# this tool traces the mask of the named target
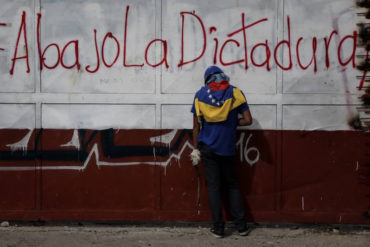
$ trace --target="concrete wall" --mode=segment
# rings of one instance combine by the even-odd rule
[[[368,223],[367,176],[366,133],[352,131],[348,123],[357,113],[357,107],[361,106],[359,86],[362,74],[356,68],[366,52],[357,36],[357,23],[368,21],[358,14],[367,11],[348,0],[309,1],[297,0],[230,1],[162,0],[108,1],[2,0],[0,16],[0,163],[1,190],[0,217],[19,219],[72,219],[209,220],[203,175],[198,185],[197,174],[187,157],[192,148],[191,139],[192,118],[190,110],[194,94],[202,85],[204,69],[213,64],[220,66],[231,78],[231,83],[244,91],[255,121],[251,127],[239,129],[237,142],[241,181],[250,219],[260,221]]]

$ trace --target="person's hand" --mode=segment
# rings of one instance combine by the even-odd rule
[[[191,152],[190,157],[192,161],[193,166],[197,166],[199,163],[201,159],[200,152],[198,149],[193,149],[192,154]]]

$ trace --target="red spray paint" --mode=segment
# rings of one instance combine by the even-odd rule
[[[40,58],[41,64],[41,65],[46,67],[48,69],[54,69],[59,65],[60,61],[60,54],[61,54],[59,46],[55,43],[51,43],[44,49]],[[55,64],[51,66],[48,66],[45,62],[45,55],[46,51],[51,47],[55,47],[56,50],[58,55]]]
[[[113,66],[116,62],[118,59],[120,52],[120,46],[119,42],[115,36],[110,32],[106,34],[103,40],[102,46],[101,48],[102,60],[105,66],[109,68]],[[116,44],[117,49],[115,58],[111,64],[107,64],[105,60],[104,49],[107,38],[110,38],[114,40]],[[95,36],[95,42],[96,40],[96,34]]]
[[[77,70],[80,70],[81,64],[80,66],[79,59],[79,47],[78,49],[79,44],[78,40],[73,40],[69,42],[64,46],[64,47],[61,54],[61,59],[60,59],[62,67],[66,69],[71,69],[75,67],[77,67]],[[64,63],[64,55],[66,50],[70,45],[74,45],[75,62],[71,65],[69,66]]]
[[[352,67],[354,68],[356,67],[355,58],[357,42],[357,31],[353,31],[353,35],[348,35],[343,38],[340,42],[338,46],[338,51],[337,49],[338,55],[338,60],[341,66],[345,67],[347,65],[351,62],[352,62]],[[352,53],[350,57],[345,61],[342,60],[342,56],[341,52],[343,43],[348,39],[352,39],[353,43]]]
[[[313,54],[311,59],[308,65],[304,66],[302,65],[299,54],[299,45],[300,43],[303,39],[303,37],[300,37],[297,42],[296,47],[297,61],[300,68],[304,70],[308,69],[309,66],[313,63],[314,63],[314,72],[317,72],[317,62],[316,57],[317,43],[317,39],[315,36],[312,41],[312,46]]]
[[[168,48],[167,47],[167,42],[166,40],[158,39],[153,39],[147,46],[145,52],[145,60],[148,65],[154,68],[163,64],[164,63],[166,67],[166,68],[170,68],[169,67],[167,59]],[[155,43],[156,42],[161,42],[163,49],[163,56],[162,60],[158,63],[153,65],[148,60],[148,52],[151,45]]]
[[[30,71],[29,61],[28,46],[27,38],[26,19],[26,13],[24,10],[22,13],[22,18],[21,23],[19,29],[18,35],[15,48],[14,55],[12,59],[12,66],[10,72],[11,75],[13,75],[14,71],[15,63],[17,60],[26,59],[27,68],[26,72],[29,73]],[[17,54],[20,38],[23,32],[24,41],[24,45],[26,54],[25,56],[17,57]]]
[[[206,34],[205,27],[202,20],[199,16],[194,13],[188,12],[181,12],[180,14],[182,19],[181,43],[181,57],[178,67],[181,67],[187,64],[189,64],[198,61],[204,54],[206,50],[207,42],[207,38]],[[203,39],[203,46],[201,54],[197,57],[193,59],[188,61],[184,61],[184,31],[185,15],[189,15],[195,17],[198,21],[202,29]]]
[[[254,46],[251,51],[251,61],[253,65],[257,67],[261,67],[266,66],[266,70],[269,71],[270,71],[270,62],[271,52],[268,44],[268,40],[266,40],[265,43],[259,43]],[[265,48],[266,55],[266,59],[260,64],[256,63],[254,59],[254,55],[255,49],[256,49],[261,46]]]
[[[273,58],[276,66],[284,70],[293,70],[293,61],[291,47],[293,43],[291,39],[291,24],[290,17],[287,15],[287,27],[288,39],[279,41],[275,48],[270,48],[268,40],[255,44],[249,53],[248,48],[247,29],[254,27],[257,29],[262,29],[261,23],[268,21],[268,18],[263,18],[249,24],[245,23],[245,14],[241,13],[241,27],[227,34],[228,39],[221,43],[219,42],[219,38],[215,36],[217,29],[215,26],[206,27],[201,17],[192,12],[180,12],[181,22],[181,38],[180,42],[181,48],[180,61],[177,66],[182,67],[198,61],[203,58],[207,50],[207,29],[209,34],[213,36],[214,47],[213,52],[213,64],[217,65],[219,63],[224,66],[230,66],[244,62],[244,69],[248,71],[250,59],[252,65],[256,67],[265,67],[266,71],[271,71],[271,56],[273,51]],[[106,33],[100,44],[97,38],[98,29],[94,29],[94,41],[96,57],[96,65],[94,69],[89,64],[84,67],[88,73],[95,73],[99,71],[100,65],[100,59],[107,68],[112,67],[118,60],[123,49],[123,68],[148,66],[154,68],[164,64],[166,68],[170,67],[168,60],[168,45],[170,41],[157,38],[151,40],[147,45],[143,53],[143,59],[146,63],[135,63],[129,64],[127,60],[129,48],[127,42],[130,35],[128,27],[130,5],[127,5],[124,20],[124,35],[121,43],[111,32]],[[66,69],[75,69],[80,70],[81,66],[79,59],[80,57],[80,47],[85,45],[79,43],[77,39],[69,41],[66,45],[62,46],[54,42],[49,44],[44,48],[41,47],[40,27],[42,15],[38,12],[37,17],[36,39],[39,57],[40,69],[46,68],[51,70],[56,68],[60,65]],[[185,30],[186,20],[193,20],[199,24],[203,44],[200,53],[193,58],[185,61]],[[26,24],[26,12],[23,11],[14,53],[10,74],[13,74],[16,61],[25,59],[27,63],[27,73],[30,73]],[[355,61],[356,39],[357,33],[355,30],[352,34],[346,36],[340,40],[337,45],[337,56],[339,64],[344,67],[350,64],[355,68]],[[297,69],[307,70],[312,64],[314,72],[318,71],[317,58],[317,37],[314,36],[312,40],[312,57],[308,64],[302,64],[300,55],[301,51],[300,47],[303,37],[300,37],[296,42]],[[225,47],[244,48],[243,57],[232,61],[225,61],[226,52]],[[148,54],[153,44],[159,44],[162,46],[162,58],[158,63],[154,64],[149,59]],[[325,66],[327,70],[330,66],[330,57],[329,50],[332,39],[334,35],[338,35],[337,29],[334,29],[329,36],[324,38],[325,52]],[[106,42],[113,42],[116,47],[116,52],[112,62],[107,62],[105,55],[105,48]],[[288,48],[289,60],[288,65],[284,66],[278,58],[279,49],[284,45]],[[352,53],[349,58],[343,58],[342,47],[347,40],[348,43],[351,39],[353,43]],[[56,49],[57,56],[55,62],[51,65],[49,61],[47,65],[45,56],[48,49]],[[26,56],[17,56],[20,40],[23,33],[26,53]],[[259,49],[264,49],[265,55],[265,59],[260,62],[256,62],[255,53]],[[65,54],[69,51],[76,58],[72,64],[66,64],[65,59]],[[238,34],[241,34],[241,42],[233,37]],[[1,26],[7,26],[4,22]],[[141,51],[134,51],[137,53]]]
[[[288,35],[288,40],[283,40],[279,42],[275,48],[274,52],[274,56],[275,62],[277,65],[279,67],[284,70],[288,70],[292,69],[293,63],[292,65],[292,60],[291,43],[291,39],[290,22],[290,18],[291,17],[287,16]],[[277,53],[280,46],[282,45],[284,44],[288,47],[289,57],[289,65],[286,67],[285,67],[278,61],[277,57]]]
[[[243,12],[241,16],[242,22],[242,27],[239,29],[227,35],[229,37],[231,37],[240,32],[242,32],[243,36],[244,46],[244,54],[245,70],[247,70],[249,66],[248,65],[248,58],[247,41],[246,30],[249,28],[254,26],[260,23],[264,22],[268,20],[268,18],[264,18],[257,21],[249,25],[245,26],[245,16]]]
[[[338,35],[338,31],[337,30],[333,30],[328,39],[327,37],[324,38],[325,48],[325,60],[326,68],[328,69],[330,66],[329,53],[329,49],[330,43],[332,38],[334,34]]]
[[[216,38],[212,39],[215,41],[215,46],[213,60],[213,64],[215,65],[217,64],[217,60],[218,44],[218,39]],[[213,26],[209,28],[209,34],[213,34],[212,33],[217,31],[216,27]]]
[[[129,5],[127,5],[126,10],[125,18],[125,22],[124,27],[125,25],[124,34],[123,51],[123,66],[126,67],[142,67],[144,66],[143,62],[142,64],[127,64],[126,62],[127,44],[127,37],[128,21],[129,7],[130,9]]]
[[[95,69],[93,70],[90,69],[90,65],[87,65],[85,68],[86,71],[90,73],[95,73],[99,70],[100,64],[99,53],[97,41],[97,31],[98,30],[94,29],[94,38],[96,54],[96,64],[97,64]]]
[[[220,51],[219,56],[220,63],[224,66],[229,66],[235,64],[241,63],[245,61],[244,59],[236,60],[237,61],[225,62],[223,60],[223,51],[225,47],[228,43],[233,43],[238,47],[240,46],[239,42],[233,39],[229,39],[224,42],[224,43],[221,47]]]

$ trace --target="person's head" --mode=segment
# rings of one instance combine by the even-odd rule
[[[211,66],[207,68],[204,75],[204,83],[207,84],[207,82],[210,78],[212,75],[222,73],[224,72],[218,67],[216,66]]]
[[[215,83],[222,82],[229,82],[230,79],[219,67],[215,66],[211,66],[207,68],[204,75],[204,84],[207,85],[212,82],[217,82]]]

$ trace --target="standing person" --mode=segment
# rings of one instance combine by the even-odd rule
[[[248,229],[246,223],[243,201],[240,192],[236,174],[236,162],[235,158],[236,146],[236,129],[238,125],[250,125],[252,122],[252,117],[245,97],[241,90],[229,84],[229,78],[221,69],[216,66],[212,66],[206,69],[204,76],[205,85],[196,93],[191,111],[193,114],[193,144],[195,148],[190,156],[194,165],[197,165],[201,159],[207,183],[208,197],[213,223],[213,228],[211,228],[211,234],[220,239],[224,236],[224,222],[222,214],[221,187],[224,186],[228,193],[231,212],[236,227],[240,235],[244,236],[248,234]]]

